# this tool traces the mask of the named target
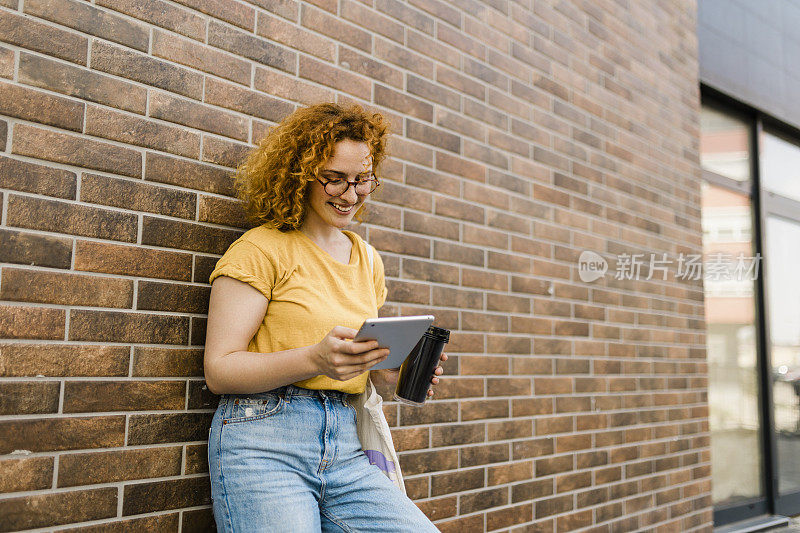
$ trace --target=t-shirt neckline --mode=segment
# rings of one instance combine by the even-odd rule
[[[349,263],[344,263],[335,258],[301,230],[297,229],[296,231],[320,253],[331,262],[344,267],[354,266],[356,261],[357,252],[356,247],[356,240],[349,230],[341,230],[344,235],[351,241],[351,247]]]

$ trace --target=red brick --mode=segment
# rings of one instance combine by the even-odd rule
[[[452,155],[442,152],[437,152],[436,165],[436,169],[446,172],[465,178],[481,182],[485,181],[487,169],[485,165],[467,160],[461,157]],[[498,198],[504,198],[504,196],[492,191],[481,190],[481,201],[484,202],[488,200],[491,204]],[[468,190],[476,190],[473,188],[465,188],[465,198],[470,199],[474,199],[466,196]],[[500,206],[504,207],[507,205],[503,204]],[[465,184],[465,187],[472,184]]]
[[[126,520],[117,520],[113,522],[114,530],[123,532],[134,531],[156,531],[173,532],[178,531],[179,513],[172,514],[162,514],[141,518]],[[107,533],[109,525],[102,523],[98,525],[64,529],[58,529],[55,533]],[[208,531],[208,528],[191,529],[189,525],[189,518],[190,512],[184,512],[184,530],[189,531]]]
[[[123,416],[100,416],[98,417],[72,418],[57,418],[17,419],[0,422],[0,453],[8,454],[15,450],[28,450],[32,452],[57,451],[75,449],[121,446],[123,444],[125,429],[125,420]]]
[[[437,522],[436,527],[443,533],[458,533],[484,530],[484,515],[482,514],[472,515],[468,517],[463,517],[443,522]]]
[[[370,56],[364,55],[345,47],[338,45],[338,63],[341,67],[385,83],[399,89],[403,88],[403,75],[401,71],[382,62],[374,60]]]
[[[15,52],[0,45],[0,77],[12,79],[14,75],[15,65]]]
[[[208,441],[208,431],[213,413],[191,413],[157,414],[129,414],[130,419],[127,445],[130,446],[176,442],[201,441]]]
[[[151,92],[149,112],[152,117],[241,140],[246,141],[249,135],[248,119],[226,112],[166,93],[158,91]]]
[[[65,323],[66,317],[63,309],[51,309],[40,307],[29,307],[5,305],[0,305],[0,338],[11,339],[37,339],[64,340]]]
[[[182,452],[180,447],[159,447],[149,449],[136,449],[120,451],[71,454],[64,454],[60,456],[59,464],[58,487],[65,487],[122,481],[136,479],[144,479],[150,477],[162,477],[180,475]]]
[[[92,48],[92,68],[116,75],[196,99],[200,99],[202,95],[203,79],[202,75],[174,65],[170,63],[131,51],[100,41],[94,41]]]
[[[0,300],[17,301],[66,305],[109,307],[131,307],[133,299],[133,281],[94,276],[86,276],[66,273],[9,268],[4,268],[2,274],[2,287],[0,287]]]
[[[53,481],[54,461],[52,457],[28,457],[17,459],[7,459],[0,462],[0,493],[18,492],[49,489],[52,485]]]
[[[404,259],[402,272],[404,278],[410,279],[443,283],[453,283],[457,281],[458,277],[458,268],[456,267],[434,262],[421,261],[412,259]]]
[[[456,497],[446,497],[420,502],[415,502],[415,503],[429,519],[433,521],[454,516],[457,514],[457,502]]]
[[[142,167],[141,154],[136,151],[107,143],[96,141],[91,139],[44,129],[20,123],[15,126],[12,147],[12,152],[20,155],[29,156],[56,162],[136,177],[140,177]]]
[[[459,370],[461,375],[501,375],[508,374],[508,359],[505,357],[496,357],[484,355],[478,356],[461,356],[459,359]]]
[[[480,443],[485,441],[486,437],[484,424],[480,423],[474,424],[459,424],[455,425],[437,425],[431,428],[431,442],[433,447],[439,447],[457,445]]]
[[[168,344],[186,344],[188,339],[188,317],[165,315],[152,315],[140,313],[131,313],[79,310],[72,310],[70,316],[70,324],[69,339],[81,341],[100,341],[151,343]]]
[[[20,82],[30,85],[47,89],[71,96],[75,96],[84,100],[100,103],[140,114],[144,114],[146,106],[147,90],[143,88],[114,78],[42,57],[22,52],[20,56],[19,75]]]
[[[461,420],[466,421],[495,418],[507,418],[509,415],[509,404],[508,400],[493,400],[488,399],[484,400],[468,400],[460,402],[461,408]]]
[[[336,54],[336,44],[330,40],[298,27],[278,17],[267,16],[262,13],[258,18],[256,33],[262,37],[308,53],[328,62],[334,62]]]
[[[486,520],[487,524],[487,531],[505,528],[511,525],[527,522],[532,519],[533,509],[533,505],[529,503],[525,503],[514,507],[488,512]]]
[[[22,192],[26,192],[67,199],[75,199],[77,184],[76,174],[69,171],[0,156],[0,174],[3,178],[3,187]]]
[[[435,472],[443,470],[451,470],[458,467],[458,450],[453,449],[449,450],[441,450],[400,454],[400,460],[402,472],[407,475]]]
[[[406,118],[406,133],[409,138],[431,145],[453,152],[458,153],[461,148],[461,139],[456,135],[450,133],[442,129],[432,127]]]
[[[440,83],[457,91],[457,92],[467,94],[481,100],[485,99],[486,90],[484,85],[480,83],[476,83],[467,77],[453,70],[442,65],[436,65],[436,80]]]
[[[447,23],[457,27],[461,27],[461,13],[455,8],[437,0],[411,0],[410,4],[418,8]]]
[[[536,499],[537,500],[543,497],[554,495],[553,479],[543,479],[517,484],[512,486],[512,502],[517,503],[523,501]]]
[[[205,28],[206,24],[202,17],[190,11],[160,0],[145,0],[133,3],[122,0],[96,0],[96,4],[131,16],[144,22],[168,29],[199,41],[204,40],[206,32]]]
[[[187,281],[191,280],[192,259],[191,254],[159,250],[130,246],[125,246],[81,240],[76,245],[75,270],[85,271]]]
[[[309,105],[321,101],[331,101],[335,99],[332,90],[310,83],[306,83],[293,76],[288,76],[275,71],[256,67],[256,71],[253,86],[256,90],[275,96]],[[252,138],[254,142],[262,138],[266,132],[261,132],[254,121]]]
[[[483,223],[485,216],[485,212],[483,208],[470,203],[465,202],[451,198],[445,197],[437,197],[434,211],[437,215],[450,217],[460,220],[466,220],[478,223]]]
[[[454,402],[435,402],[428,402],[422,407],[413,407],[405,405],[400,405],[400,423],[404,426],[437,424],[451,422],[456,422],[458,419],[458,403]]]
[[[194,224],[145,216],[143,220],[142,237],[142,244],[159,246],[211,253],[222,255],[234,240],[238,238],[243,232],[211,227],[199,224]]]
[[[387,179],[381,181],[380,187],[375,190],[371,197],[374,200],[412,208],[423,211],[430,212],[432,203],[432,195],[427,192],[414,189],[393,182]]]
[[[94,106],[89,106],[86,115],[86,133],[98,137],[103,137],[120,142],[168,152],[178,155],[193,158],[198,158],[200,153],[200,135],[182,128],[174,127],[157,122]]]
[[[65,383],[64,389],[63,412],[69,413],[118,411],[159,410],[172,410],[183,409],[185,402],[185,381],[147,381],[93,382],[70,381]]]
[[[187,408],[191,410],[197,410],[216,409],[219,402],[219,396],[210,391],[203,380],[193,380],[189,382],[189,386]]]
[[[155,30],[151,53],[154,56],[199,70],[213,74],[240,84],[249,85],[251,77],[251,63],[219,51],[192,40],[185,39],[163,31]],[[220,43],[215,42],[210,44],[223,47]]]
[[[371,228],[369,234],[369,242],[380,251],[384,251],[411,255],[429,258],[431,245],[429,239],[422,238],[376,228]]]
[[[202,155],[201,160],[207,162],[231,168],[236,168],[244,161],[251,149],[251,145],[242,144],[211,136],[205,135],[203,138]]]
[[[146,53],[149,43],[149,30],[143,25],[117,15],[111,12],[99,9],[86,3],[73,0],[29,0],[24,5],[24,11],[29,14],[62,25],[68,26],[81,32],[119,43]]]
[[[372,38],[371,34],[357,26],[348,23],[333,14],[329,14],[315,8],[303,5],[301,11],[301,24],[310,29],[328,36],[337,41],[346,43],[365,52],[370,52],[372,45]]]
[[[369,100],[371,93],[371,83],[366,79],[351,73],[335,68],[306,56],[301,56],[299,66],[299,77],[307,79],[352,95],[360,99]]]
[[[377,105],[385,106],[391,109],[401,112],[406,115],[410,115],[429,122],[433,121],[433,106],[425,102],[402,93],[380,85],[375,85],[374,90],[374,100]]]
[[[46,414],[58,412],[59,406],[59,396],[60,384],[55,381],[34,381],[30,382],[10,382],[0,383],[0,415]]]
[[[494,485],[505,484],[513,482],[531,479],[533,478],[533,461],[524,461],[487,467],[487,483],[489,486]]]
[[[199,201],[199,209],[198,220],[201,222],[211,222],[217,224],[240,228],[247,229],[251,226],[247,219],[242,203],[237,200],[207,196],[200,196]]]
[[[11,226],[55,232],[65,232],[75,235],[134,242],[136,237],[138,223],[136,215],[70,203],[25,196],[10,195],[8,200],[7,223]]]
[[[466,446],[460,448],[460,468],[507,461],[509,460],[509,445],[504,443],[502,444],[490,444],[478,446]]]
[[[207,314],[210,286],[198,286],[175,283],[168,283],[149,281],[140,281],[138,284],[137,309],[142,310],[164,311]]]
[[[58,344],[26,344],[0,344],[0,376],[10,377],[57,376],[127,376],[129,348],[125,347],[99,346],[82,346]]]
[[[209,477],[205,476],[184,478],[172,480],[131,484],[125,486],[123,500],[123,515],[126,516],[170,509],[179,509],[185,507],[196,507],[211,504],[210,482]]]
[[[0,114],[23,119],[74,131],[81,131],[83,127],[84,104],[76,101],[10,83],[0,82]]]
[[[530,339],[526,337],[507,336],[495,335],[487,335],[487,351],[490,353],[517,354],[531,354],[530,343]]]
[[[440,104],[455,110],[459,110],[461,103],[461,97],[459,93],[445,88],[413,75],[408,74],[407,83],[407,91],[412,94]],[[438,109],[436,115],[437,125],[453,128],[447,124],[447,117],[458,117],[459,115]],[[476,124],[474,128],[480,130],[481,126]]]
[[[0,13],[0,33],[3,37],[3,41],[25,49],[43,53],[82,65],[86,65],[88,53],[88,39],[81,35],[40,22],[31,17],[23,16],[3,9]]]
[[[117,488],[101,488],[81,491],[74,491],[32,495],[18,498],[7,499],[0,501],[0,515],[4,516],[4,526],[7,531],[16,531],[51,526],[68,523],[96,520],[114,517],[117,513]]]
[[[222,169],[196,162],[175,158],[160,154],[148,152],[146,157],[147,167],[145,178],[147,180],[176,185],[187,188],[231,196],[235,194],[234,184],[231,171]]]
[[[528,378],[487,378],[487,395],[492,396],[509,396],[530,395],[532,391],[531,380]]]
[[[364,222],[374,225],[397,229],[401,228],[402,213],[401,209],[393,207],[382,205],[375,203],[369,203],[362,214],[362,218]]]
[[[177,0],[177,2],[218,19],[225,21],[250,31],[253,32],[255,21],[255,9],[248,5],[238,1],[220,0]]]
[[[209,471],[208,460],[208,448],[207,444],[202,444],[198,445],[186,445],[185,468],[185,474],[206,473]]]
[[[81,179],[81,201],[122,208],[184,218],[194,219],[196,210],[196,196],[192,193],[171,188],[159,187],[135,180],[118,179],[95,174],[84,173]]]
[[[204,103],[215,105],[267,120],[276,122],[293,111],[293,106],[287,103],[268,96],[260,92],[251,90],[240,86],[217,80],[213,78],[206,78]]]
[[[465,514],[484,510],[495,507],[501,507],[508,504],[509,494],[509,490],[505,487],[501,487],[465,494],[459,495],[459,511]]]
[[[489,441],[502,440],[508,440],[532,437],[532,422],[528,420],[513,420],[515,421],[494,422],[487,424],[487,433]]]

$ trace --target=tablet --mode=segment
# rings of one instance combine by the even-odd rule
[[[389,348],[390,354],[385,360],[371,367],[370,370],[399,368],[411,351],[434,320],[434,316],[428,315],[415,316],[375,318],[366,319],[356,335],[353,341],[378,340],[380,347]]]

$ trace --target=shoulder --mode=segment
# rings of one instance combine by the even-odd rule
[[[267,255],[274,255],[285,247],[288,243],[294,239],[293,232],[282,232],[277,229],[263,225],[251,229],[247,231],[236,240],[233,244],[238,244],[243,243],[259,249]]]

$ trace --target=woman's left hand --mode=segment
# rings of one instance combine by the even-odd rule
[[[399,367],[398,369],[394,369],[372,370],[371,372],[379,375],[382,381],[391,385],[396,385],[399,375]],[[431,381],[432,386],[438,384],[440,380],[439,376],[443,375],[443,369],[440,363],[435,369]],[[448,360],[448,356],[444,353],[441,353],[440,362]],[[434,393],[433,389],[428,389],[428,397],[432,397]]]

